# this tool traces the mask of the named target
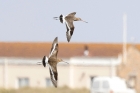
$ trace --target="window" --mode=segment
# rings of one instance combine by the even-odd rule
[[[102,87],[105,89],[108,89],[109,87],[109,82],[107,81],[103,81]]]
[[[27,78],[18,78],[18,86],[21,87],[25,87],[29,86],[29,79]]]
[[[92,76],[91,78],[90,76],[91,88],[95,88],[96,86],[95,82],[94,81],[95,76]]]
[[[93,84],[93,88],[96,89],[100,88],[99,87],[99,81],[95,81]]]
[[[101,83],[94,78],[97,76],[91,76],[90,78],[91,86],[90,90],[91,92],[89,93],[96,93],[99,89],[99,83]]]
[[[46,86],[49,87],[53,86],[52,82],[50,78],[46,78]]]

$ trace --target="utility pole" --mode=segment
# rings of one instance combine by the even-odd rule
[[[125,12],[123,15],[123,63],[126,63],[127,59],[127,16]]]
[[[4,61],[4,76],[3,74],[4,82],[4,88],[7,89],[8,88],[7,84],[8,86],[8,78],[7,80],[8,76],[7,71],[8,67],[8,63],[6,59]]]

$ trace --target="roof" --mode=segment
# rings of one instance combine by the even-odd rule
[[[84,54],[84,49],[86,45],[88,47],[89,55],[90,56],[94,57],[98,56],[99,57],[103,57],[118,56],[118,54],[122,52],[122,44],[105,44],[89,43],[88,44],[82,43],[59,43],[59,48],[58,57],[68,58],[76,56],[83,56]],[[41,58],[45,55],[47,55],[48,56],[51,49],[52,42],[44,42],[40,43],[36,42],[0,42],[0,57],[19,57],[36,58]],[[140,45],[138,45],[139,47],[140,50]]]

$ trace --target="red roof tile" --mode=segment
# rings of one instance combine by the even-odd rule
[[[118,56],[118,54],[122,52],[122,44],[98,44],[90,43],[86,44],[82,43],[59,43],[59,50],[58,55],[59,57],[63,57],[67,58],[75,56],[83,56],[84,50],[85,45],[87,45],[89,50],[89,56],[100,56],[105,57],[114,56]],[[27,42],[29,43],[21,42],[0,42],[0,56],[5,57],[29,57],[27,58],[43,57],[45,55],[47,55],[48,57],[51,47],[52,43],[31,43]],[[140,45],[138,45],[137,46],[140,50]]]

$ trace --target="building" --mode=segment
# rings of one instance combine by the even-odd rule
[[[58,64],[58,79],[59,77],[58,86],[60,87],[65,85],[72,88],[82,88],[84,87],[89,89],[91,85],[91,81],[94,80],[95,75],[96,76],[116,76],[117,67],[120,63],[121,61],[121,57],[117,55],[122,52],[122,45],[120,44],[93,44],[73,43],[69,44],[61,43],[59,45],[59,50],[58,57],[60,57],[64,60],[70,63],[71,64],[67,64],[63,63]],[[52,86],[51,80],[50,79],[50,75],[48,67],[45,68],[41,65],[37,65],[36,63],[42,60],[42,57],[49,54],[51,47],[51,43],[7,43],[1,42],[0,45],[0,75],[0,87],[11,88],[18,88],[23,86],[36,87],[47,87]]]
[[[69,62],[69,64],[61,63],[59,63],[57,68],[58,70],[58,85],[59,87],[66,86],[73,88],[82,88],[84,87],[89,89],[91,80],[96,76],[116,76],[116,67],[119,63],[121,61],[117,59],[119,58],[107,58],[81,57],[73,57],[69,59],[63,59],[68,62]],[[17,58],[0,58],[0,75],[1,73],[0,80],[0,87],[11,88],[18,88],[23,86],[36,87],[48,87],[52,86],[51,80],[50,79],[50,75],[48,65],[45,69],[42,65],[37,65],[37,62],[41,61],[41,59],[37,59]]]
[[[122,78],[126,79],[128,86],[128,87],[132,88],[136,88],[135,89],[137,92],[138,93],[140,92],[140,82],[139,84],[140,80],[140,54],[139,47],[137,46],[133,46],[135,45],[128,47],[127,53],[127,57],[126,61],[127,60],[126,62],[122,62],[122,64],[118,66],[118,76],[120,76]]]

